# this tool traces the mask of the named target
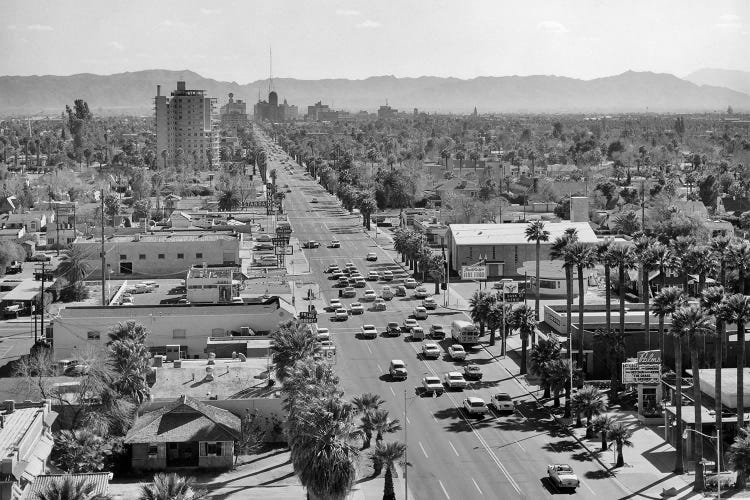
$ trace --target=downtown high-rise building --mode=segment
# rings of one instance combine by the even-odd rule
[[[186,89],[185,81],[178,81],[176,90],[171,92],[171,98],[161,94],[161,86],[157,84],[157,94],[155,98],[155,112],[158,165],[189,166],[199,169],[213,169],[219,167],[219,146],[218,117],[216,113],[216,99],[205,96],[205,91]]]

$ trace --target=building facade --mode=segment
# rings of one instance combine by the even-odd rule
[[[220,121],[222,129],[234,129],[246,127],[248,124],[248,118],[245,101],[239,99],[235,101],[233,93],[229,93],[228,98],[229,96],[228,102],[220,108]]]
[[[241,281],[241,276],[240,269],[235,267],[205,267],[201,266],[191,268],[188,272],[186,279],[186,294],[187,300],[191,303],[222,303],[231,302],[234,298],[239,297],[239,292]]]
[[[166,150],[167,161],[173,165],[189,165],[201,167],[219,168],[219,145],[218,122],[216,115],[216,99],[207,97],[204,91],[187,89],[185,81],[178,81],[176,90],[171,92],[171,98],[161,94],[161,86],[157,84],[157,94],[155,98],[155,113],[158,162],[163,162],[162,156]]]

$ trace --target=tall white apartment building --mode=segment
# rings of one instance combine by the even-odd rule
[[[161,94],[161,85],[157,85],[157,94],[155,98],[155,107],[157,146],[157,162],[161,168],[166,164],[176,166],[189,166],[200,169],[211,169],[219,167],[219,146],[218,117],[216,113],[216,99],[205,96],[204,90],[188,90],[184,81],[178,81],[176,90],[171,92],[171,98]]]

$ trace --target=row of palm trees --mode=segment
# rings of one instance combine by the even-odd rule
[[[158,473],[153,477],[153,482],[141,486],[137,500],[198,500],[206,497],[206,491],[198,486],[196,480],[191,477],[184,477],[175,473]],[[111,500],[111,496],[104,494],[97,493],[96,483],[86,479],[77,479],[72,476],[62,476],[52,481],[41,491],[29,500]]]
[[[367,393],[355,397],[350,401],[345,399],[332,366],[320,357],[320,348],[309,326],[293,321],[281,324],[271,336],[272,341],[271,354],[277,379],[281,382],[288,414],[285,431],[295,472],[311,498],[344,499],[352,489],[356,476],[357,465],[361,451],[370,448],[374,437],[377,444],[371,454],[376,475],[386,468],[383,500],[395,499],[393,483],[393,467],[405,454],[406,444],[396,442],[384,443],[384,436],[402,429],[399,420],[390,418],[388,411],[382,408],[384,401],[379,395]]]

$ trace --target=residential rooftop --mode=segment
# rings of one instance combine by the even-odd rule
[[[3,423],[0,429],[0,457],[6,457],[18,449],[20,442],[26,438],[31,426],[40,413],[44,414],[47,403],[42,402],[38,403],[18,403],[13,411],[6,409],[0,413]],[[53,421],[57,414],[48,410],[49,412],[48,417]]]

